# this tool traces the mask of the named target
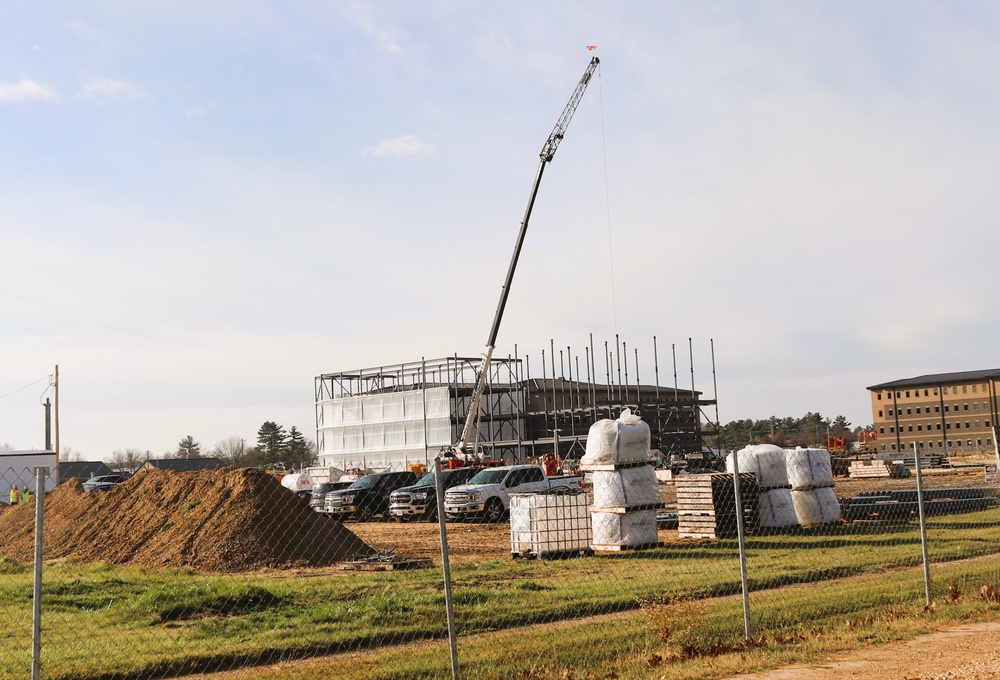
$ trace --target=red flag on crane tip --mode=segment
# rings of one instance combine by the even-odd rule
[[[597,47],[597,45],[587,45],[586,48],[590,51],[592,51],[596,49]]]

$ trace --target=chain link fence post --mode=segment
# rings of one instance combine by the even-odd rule
[[[41,653],[42,577],[43,539],[45,487],[45,481],[50,471],[47,467],[34,467],[36,488],[35,501],[34,559],[32,641],[32,666],[31,674],[32,680],[40,680],[41,674]]]

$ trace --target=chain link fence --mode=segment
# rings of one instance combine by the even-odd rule
[[[149,469],[104,491],[86,491],[80,480],[52,481],[40,509],[36,469],[1,469],[5,503],[0,515],[0,678],[163,678],[243,671],[239,678],[422,678],[717,677],[761,667],[821,648],[903,636],[941,619],[966,620],[992,615],[1000,601],[1000,512],[992,460],[960,467],[903,455],[899,462],[833,461],[825,450],[749,447],[731,457],[728,471],[680,475],[657,467],[642,439],[640,422],[603,421],[604,430],[582,460],[521,465],[466,465],[447,457],[437,462],[444,469],[387,469],[317,484],[313,498],[254,468],[179,473]],[[44,508],[42,559],[36,566],[35,524]]]

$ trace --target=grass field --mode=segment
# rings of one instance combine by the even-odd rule
[[[1000,509],[932,519],[929,524],[936,608],[924,613],[919,533],[915,525],[855,525],[753,538],[747,545],[754,635],[762,644],[744,649],[736,541],[682,545],[614,556],[538,562],[500,559],[456,565],[452,571],[463,677],[559,677],[568,668],[584,677],[720,677],[726,668],[749,669],[796,658],[814,648],[833,649],[921,632],[945,620],[977,620],[995,615],[996,603],[978,598],[980,588],[1000,584]],[[44,577],[44,678],[143,678],[339,654],[335,660],[275,671],[284,677],[318,678],[323,666],[327,677],[392,678],[448,676],[444,596],[439,569],[377,573],[341,573],[220,575],[67,562],[46,565]],[[8,624],[0,633],[0,678],[25,678],[30,648],[31,572],[21,564],[4,562],[0,564],[0,614]]]

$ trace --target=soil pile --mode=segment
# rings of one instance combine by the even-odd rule
[[[147,470],[107,492],[83,492],[81,482],[72,479],[47,495],[45,502],[44,555],[46,559],[72,556],[87,561],[105,561],[155,567],[192,567],[200,570],[230,572],[274,568],[328,566],[353,557],[373,554],[374,550],[344,526],[312,510],[303,499],[281,486],[273,477],[256,469],[228,469],[190,472]],[[34,502],[0,512],[0,556],[30,562],[33,552]]]

